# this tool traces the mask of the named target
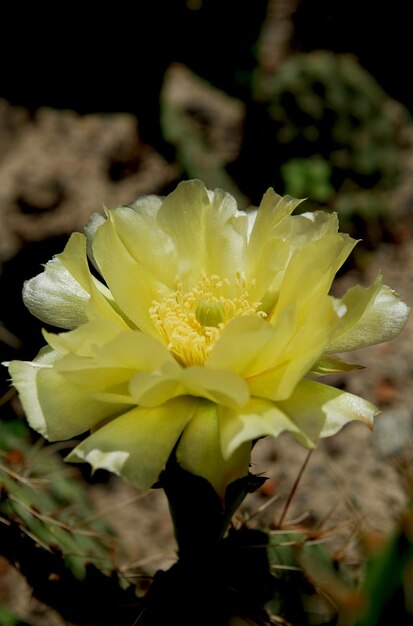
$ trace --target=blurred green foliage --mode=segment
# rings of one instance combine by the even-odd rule
[[[272,151],[271,167],[280,170],[282,184],[286,193],[309,198],[314,208],[325,205],[339,212],[344,227],[355,235],[367,238],[373,245],[382,235],[383,229],[392,218],[388,195],[398,182],[402,167],[403,147],[400,138],[400,125],[408,122],[408,116],[403,108],[392,101],[368,72],[351,55],[339,55],[325,50],[310,53],[293,55],[284,62],[276,73],[268,74],[257,69],[252,86],[254,99],[265,108],[256,130],[263,141],[262,152],[267,160]],[[277,173],[273,181],[277,185]]]

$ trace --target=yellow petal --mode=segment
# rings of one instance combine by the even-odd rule
[[[264,195],[256,214],[246,250],[246,276],[252,297],[256,300],[261,300],[268,289],[275,289],[274,280],[280,272],[284,270],[290,255],[290,247],[287,242],[283,240],[281,236],[277,236],[275,227],[286,217],[291,214],[302,201],[295,199],[290,196],[281,197],[270,188]]]
[[[179,371],[179,367],[167,350],[161,343],[140,331],[122,331],[118,332],[112,327],[105,329],[105,324],[90,322],[90,336],[88,337],[87,328],[78,329],[58,336],[52,336],[51,345],[57,345],[56,339],[72,347],[78,347],[77,354],[67,354],[60,359],[55,367],[66,379],[86,390],[93,392],[107,390],[108,392],[117,384],[129,381],[136,373],[141,371],[150,373],[157,372],[167,365]],[[105,330],[116,331],[107,334],[98,332]]]
[[[249,393],[248,386],[244,379],[228,369],[213,370],[207,367],[202,367],[194,366],[182,370],[182,381],[183,385],[189,394],[206,398],[211,400],[216,403],[226,406],[241,406],[246,403],[249,397]]]
[[[43,335],[50,346],[55,350],[63,354],[73,353],[82,356],[93,356],[95,353],[95,347],[106,343],[121,333],[124,327],[111,320],[97,320],[83,324],[73,331],[56,334],[43,330]]]
[[[86,237],[80,233],[73,233],[70,238],[63,252],[57,257],[62,264],[73,277],[90,296],[89,300],[86,307],[86,312],[88,319],[110,319],[126,326],[124,320],[110,303],[111,295],[105,286],[91,275],[88,265],[86,253]]]
[[[119,307],[138,328],[152,335],[158,335],[150,316],[149,311],[155,299],[159,296],[159,292],[165,291],[166,287],[156,278],[147,272],[145,267],[133,258],[120,238],[115,225],[114,212],[109,212],[108,219],[97,230],[93,243],[93,253],[101,273],[109,287],[112,294]]]
[[[135,401],[142,406],[157,406],[173,398],[183,395],[187,392],[181,382],[180,369],[178,365],[175,367],[163,367],[159,370],[152,372],[141,372],[135,373],[131,379],[129,386],[130,392]]]
[[[233,279],[236,272],[242,269],[243,253],[247,235],[247,216],[237,210],[236,203],[231,195],[220,190],[208,191],[201,181],[193,180],[180,183],[176,189],[165,198],[158,212],[157,218],[158,224],[173,240],[178,254],[178,272],[188,287],[192,285],[194,280],[198,280],[201,272],[205,271],[208,276],[215,274],[223,278],[229,277]]]
[[[86,309],[90,297],[89,293],[78,283],[57,257],[47,263],[43,272],[26,282],[23,289],[23,299],[26,306],[32,314],[42,321],[61,328],[72,329],[88,321]]]
[[[177,271],[177,253],[172,239],[156,223],[157,212],[162,203],[162,198],[155,196],[146,196],[136,201],[132,207],[120,207],[110,212],[110,218],[119,237],[129,254],[155,281],[173,288]]]
[[[327,349],[328,352],[338,352],[349,351],[370,345],[391,340],[398,335],[404,326],[411,310],[399,297],[395,292],[386,285],[382,285],[382,278],[380,274],[373,284],[366,288],[358,285],[348,290],[341,301],[347,307],[347,312],[343,317],[341,323]]]
[[[74,449],[67,458],[68,461],[82,461],[89,462],[94,470],[104,468],[117,474],[133,485],[143,489],[151,487],[158,477],[183,430],[192,417],[195,408],[194,401],[186,398],[178,398],[156,408],[135,408],[130,411],[119,416],[97,430]]]
[[[219,338],[205,364],[212,369],[230,369],[240,374],[244,375],[249,372],[257,357],[266,347],[274,335],[274,331],[270,325],[259,317],[249,316],[242,316],[231,320],[224,328]]]
[[[249,442],[239,446],[233,454],[225,459],[222,454],[221,449],[219,426],[216,404],[206,401],[198,401],[197,408],[194,416],[185,429],[179,443],[177,450],[177,460],[184,469],[196,475],[202,476],[210,482],[220,496],[224,497],[226,487],[231,482],[248,474],[251,446]]]
[[[273,402],[264,399],[252,398],[245,407],[239,409],[219,408],[219,421],[220,435],[223,457],[228,459],[238,447],[246,442],[255,440],[268,435],[275,437],[279,436],[283,431],[289,431],[295,434],[302,444],[313,448],[313,444],[306,434],[300,431],[299,427]]]
[[[361,421],[371,427],[375,415],[379,413],[378,409],[373,405],[360,397],[320,383],[304,379],[297,386],[290,398],[277,404],[282,411],[304,432],[312,439],[334,435],[347,423],[356,420]]]
[[[296,306],[299,317],[299,323],[307,317],[308,313],[317,303],[318,299],[327,294],[337,271],[350,253],[356,242],[346,235],[333,233],[325,235],[322,239],[310,241],[295,251],[286,269],[280,286],[279,297],[273,312],[269,316],[269,321],[275,324],[283,310],[292,304]]]
[[[317,301],[317,305],[308,311],[307,319],[299,325],[296,320],[297,329],[289,336],[287,344],[274,362],[274,365],[259,373],[247,377],[251,395],[276,401],[288,398],[299,381],[319,359],[329,341],[337,320],[332,298],[325,296]],[[295,317],[297,321],[299,314],[296,313]]]
[[[123,409],[122,405],[110,404],[93,399],[86,393],[82,392],[78,385],[74,385],[61,376],[52,365],[39,360],[31,362],[14,361],[10,363],[9,368],[14,385],[17,389],[29,422],[33,428],[51,441],[64,440],[80,434],[91,428],[103,420],[116,414],[119,410]],[[50,353],[49,362],[60,356],[55,353]]]

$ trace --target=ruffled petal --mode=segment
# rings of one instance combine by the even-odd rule
[[[225,327],[207,360],[206,365],[213,369],[229,369],[244,376],[254,371],[254,365],[257,359],[263,358],[263,351],[270,351],[275,347],[276,341],[273,339],[276,333],[278,337],[278,329],[273,328],[261,318],[252,316],[242,316],[231,320]],[[280,335],[280,340],[285,343]]]
[[[242,270],[244,247],[246,243],[248,222],[246,214],[238,211],[235,200],[231,195],[220,190],[208,191],[200,180],[181,182],[174,191],[165,198],[158,212],[157,219],[158,225],[172,238],[178,254],[178,273],[187,287],[192,287],[203,271],[209,276],[214,274],[222,278],[234,279],[236,271]]]
[[[78,283],[57,257],[46,264],[44,272],[27,281],[24,285],[23,292],[23,299],[26,306],[33,315],[42,321],[57,327],[68,329],[76,328],[87,321],[86,307],[90,297],[89,293]]]
[[[213,370],[207,367],[202,367],[194,366],[182,370],[182,381],[185,388],[189,394],[206,398],[218,404],[226,406],[242,406],[248,401],[249,395],[248,385],[243,378],[232,371],[228,369]]]
[[[120,308],[133,323],[141,330],[156,336],[157,332],[150,316],[150,309],[159,294],[166,290],[165,285],[147,271],[130,253],[118,234],[115,223],[116,219],[116,210],[108,213],[108,219],[97,230],[93,243],[93,254],[100,271]]]
[[[117,336],[123,331],[123,327],[116,323],[110,320],[96,320],[91,322],[87,322],[79,327],[69,332],[59,333],[53,333],[43,330],[43,336],[51,347],[62,354],[67,354],[71,353],[83,356],[90,357],[94,355],[96,346],[103,345],[107,343]]]
[[[102,468],[114,472],[133,485],[143,489],[151,487],[158,477],[183,430],[194,414],[196,400],[185,398],[180,398],[154,408],[146,408],[138,407],[118,417],[100,428],[88,437],[73,450],[66,460],[71,461],[89,462],[94,470]]]
[[[140,331],[124,330],[116,328],[114,324],[107,321],[92,322],[72,332],[59,335],[44,334],[51,345],[62,351],[66,348],[66,352],[55,366],[56,370],[69,381],[90,392],[106,391],[112,393],[112,388],[122,383],[128,383],[139,372],[158,373],[166,366],[179,372],[180,368],[163,344]]]
[[[204,367],[193,366],[188,368],[182,368],[177,365],[173,366],[167,364],[159,370],[152,372],[140,372],[134,375],[130,383],[130,391],[137,403],[146,406],[155,406],[169,399],[183,395],[188,395],[207,399],[225,406],[241,406],[246,403],[249,397],[248,385],[243,378],[228,370],[214,370]]]
[[[328,352],[344,352],[391,340],[399,334],[407,321],[410,311],[410,307],[400,300],[399,296],[390,287],[382,284],[382,278],[380,274],[371,286],[364,288],[358,285],[348,290],[341,302],[347,307],[347,313],[343,317],[342,322],[327,349]]]
[[[79,386],[71,383],[57,372],[51,363],[61,356],[54,352],[49,352],[47,364],[42,359],[32,362],[12,361],[9,365],[9,370],[12,376],[14,385],[17,389],[30,425],[48,439],[52,441],[64,440],[80,434],[88,430],[106,418],[116,415],[120,410],[124,410],[124,405],[104,402],[91,398],[89,394],[82,391]]]
[[[246,252],[246,263],[245,268],[247,283],[254,299],[261,300],[268,289],[275,289],[274,280],[280,272],[284,270],[290,255],[290,245],[280,237],[276,235],[275,228],[285,217],[289,216],[302,201],[288,196],[281,197],[271,188],[265,193],[257,211],[249,215],[250,234]]]
[[[122,316],[117,310],[117,305],[114,303],[112,295],[105,285],[91,275],[88,264],[86,250],[86,237],[80,233],[73,233],[70,238],[63,252],[57,256],[59,260],[66,269],[89,295],[88,302],[86,306],[86,314],[88,319],[110,319],[116,321],[124,326],[127,325]]]
[[[251,446],[249,442],[239,446],[235,452],[226,458],[223,457],[221,449],[220,432],[218,413],[218,407],[213,403],[206,401],[199,401],[194,416],[185,429],[177,449],[177,460],[182,467],[193,474],[202,476],[210,482],[220,496],[224,497],[226,488],[229,483],[248,474]]]
[[[347,235],[337,232],[337,222],[336,217],[318,213],[312,214],[312,218],[297,215],[294,219],[303,218],[309,225],[307,239],[304,233],[301,234],[303,241],[301,246],[295,249],[282,277],[282,281],[279,287],[279,295],[272,312],[269,312],[268,320],[272,323],[276,324],[281,313],[288,307],[294,304],[299,314],[298,322],[305,320],[309,313],[317,304],[319,299],[328,293],[337,271],[348,256],[357,242]]]
[[[290,398],[277,404],[280,409],[295,423],[300,430],[304,432],[312,439],[331,436],[338,432],[344,425],[352,421],[361,421],[371,428],[374,418],[380,411],[369,402],[353,394],[316,382],[304,379],[297,386]]]
[[[140,198],[132,207],[120,207],[110,212],[110,216],[117,234],[131,257],[157,282],[174,289],[177,270],[177,253],[174,243],[169,235],[159,227],[156,221],[157,212],[162,203],[162,199],[154,196]]]
[[[250,442],[268,435],[277,437],[284,431],[291,431],[302,444],[308,447],[313,447],[313,443],[308,437],[275,403],[264,399],[252,398],[245,407],[239,409],[219,408],[219,420],[220,438],[223,457],[228,458],[245,442]]]
[[[274,359],[272,363],[270,350],[265,363],[267,367],[253,373],[245,373],[252,396],[263,397],[275,401],[288,398],[299,381],[312,367],[319,360],[329,341],[337,320],[337,315],[331,298],[324,295],[308,313],[307,320],[300,320],[298,311],[294,311],[295,330],[287,336],[283,336],[283,326],[287,329],[287,323],[281,324],[287,313],[281,316],[279,325],[273,327],[280,337],[281,350],[278,354],[276,342],[271,342],[270,346],[274,351]]]
[[[185,395],[186,391],[181,381],[181,373],[180,368],[176,363],[176,368],[168,364],[153,372],[138,372],[134,374],[129,383],[129,390],[136,403],[148,407],[157,406],[169,400],[179,396]]]

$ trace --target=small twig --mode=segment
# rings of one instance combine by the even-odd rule
[[[109,515],[123,509],[140,500],[145,498],[153,492],[142,492],[144,493],[136,494],[126,499],[122,502],[120,502],[88,516],[87,518],[78,523],[77,527],[79,527],[88,524],[92,521],[99,519],[104,518]]]
[[[300,481],[302,477],[310,459],[314,449],[310,449],[302,465],[288,497],[281,515],[278,525],[281,528],[286,516],[289,509],[290,505],[297,490]]]
[[[279,494],[274,494],[270,499],[265,502],[252,513],[248,516],[246,518],[244,521],[245,524],[247,524],[255,517],[259,515],[272,505],[280,496]]]
[[[0,407],[4,405],[16,395],[16,393],[17,393],[15,388],[9,388],[0,398]]]

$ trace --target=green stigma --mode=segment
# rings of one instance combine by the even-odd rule
[[[218,327],[220,323],[224,322],[224,307],[222,303],[218,301],[210,301],[202,297],[198,302],[196,309],[195,314],[197,320],[202,326],[207,327]]]

